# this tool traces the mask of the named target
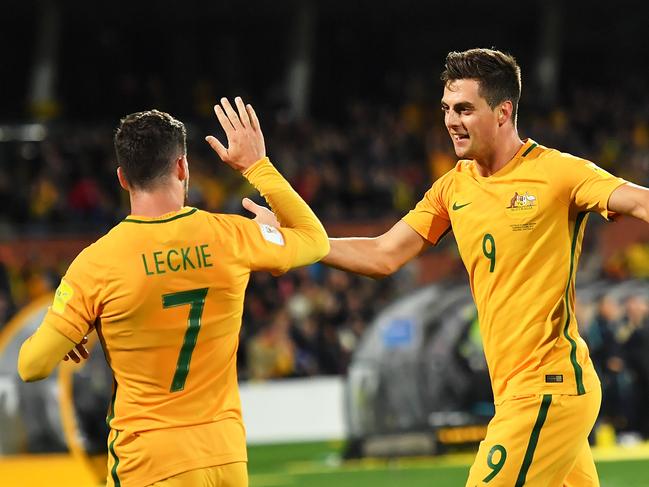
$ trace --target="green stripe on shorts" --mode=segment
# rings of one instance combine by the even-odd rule
[[[534,454],[538,441],[541,429],[546,419],[549,408],[552,398],[551,394],[545,394],[543,397],[539,412],[533,429],[530,438],[522,465],[516,482],[515,487],[522,487],[525,483],[527,474],[532,462]]]

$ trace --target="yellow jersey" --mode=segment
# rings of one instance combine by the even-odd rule
[[[468,272],[470,286],[478,311],[479,323],[496,404],[511,396],[530,394],[583,394],[599,383],[585,343],[579,334],[575,316],[575,275],[588,212],[596,212],[608,219],[607,203],[611,193],[626,181],[611,175],[590,162],[540,145],[528,139],[511,161],[490,177],[481,177],[474,161],[460,160],[454,168],[436,181],[418,204],[402,219],[433,245],[452,228],[461,258]]]
[[[237,215],[213,214],[189,207],[155,218],[129,216],[103,237],[80,253],[66,273],[43,323],[77,343],[94,328],[97,332],[115,379],[114,391],[107,418],[111,430],[108,440],[108,484],[123,487],[146,485],[189,470],[247,460],[244,428],[237,382],[236,358],[243,308],[244,295],[251,271],[260,270],[282,273],[292,267],[319,260],[328,250],[326,234],[315,216],[281,177],[267,161],[253,167],[260,188],[275,184],[275,208],[278,213],[290,213],[296,225],[321,231],[321,238],[310,241],[291,228],[277,229]],[[279,208],[281,197],[284,211]]]

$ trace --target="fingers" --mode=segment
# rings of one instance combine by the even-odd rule
[[[247,210],[256,215],[261,207],[248,198],[244,198],[242,201],[242,206]]]
[[[68,356],[73,362],[78,363],[80,363],[81,359],[79,357],[75,352],[73,348],[68,354]]]
[[[212,148],[219,156],[223,161],[228,160],[228,151],[219,140],[212,136],[207,136],[205,139]]]
[[[75,347],[77,351],[84,359],[88,359],[89,355],[89,353],[85,346],[83,344],[83,342],[82,342]]]
[[[237,107],[238,113],[243,127],[248,127],[251,125],[248,113],[241,97],[235,97],[235,103]]]
[[[229,140],[234,136],[235,129],[230,120],[226,114],[221,106],[215,104],[214,111],[221,125],[225,132],[228,139]]]
[[[221,104],[228,118],[235,130],[243,128],[239,117],[232,107],[228,99],[224,97],[225,98],[221,98]]]
[[[254,130],[259,131],[260,130],[260,126],[259,121],[255,112],[252,106],[253,105],[248,104],[247,106],[246,104],[246,110],[250,119],[251,123],[251,127],[252,126]]]

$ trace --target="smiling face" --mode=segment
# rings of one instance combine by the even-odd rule
[[[480,85],[477,80],[469,79],[460,79],[447,82],[441,104],[444,115],[445,125],[452,139],[456,155],[463,159],[474,159],[478,160],[489,157],[494,151],[499,128],[502,124],[503,116],[503,106],[497,106],[493,110],[479,92]]]

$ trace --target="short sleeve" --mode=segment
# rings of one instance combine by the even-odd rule
[[[450,229],[451,225],[446,201],[449,201],[448,195],[452,179],[452,171],[438,179],[426,193],[414,209],[404,216],[402,220],[415,230],[418,233],[434,245],[436,245],[440,240]]]
[[[96,320],[99,316],[101,307],[100,294],[102,287],[101,281],[104,271],[90,259],[86,248],[73,262],[62,279],[56,291],[52,304],[48,310],[43,321],[74,342],[79,343],[93,328]]]
[[[580,211],[595,212],[607,219],[611,218],[608,209],[608,200],[613,191],[627,182],[611,174],[589,161],[571,156],[565,155],[563,164],[555,168],[558,172],[557,179],[563,183],[564,195],[567,195],[568,204]]]

